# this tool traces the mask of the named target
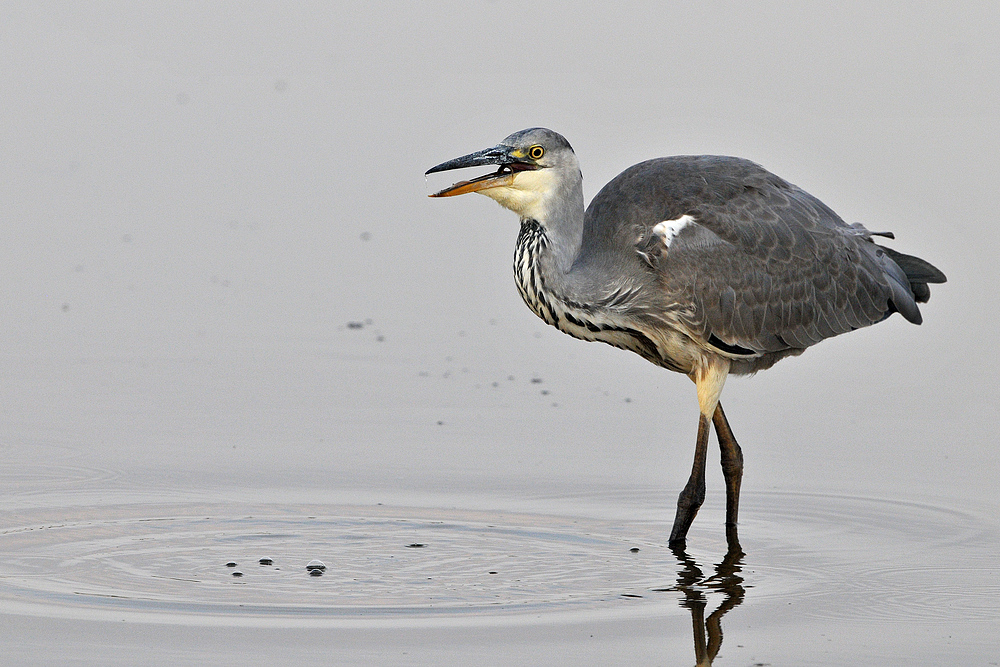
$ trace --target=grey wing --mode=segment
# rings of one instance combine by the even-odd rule
[[[657,270],[666,301],[689,304],[682,314],[687,327],[706,343],[731,355],[756,357],[799,351],[824,339],[878,322],[897,310],[914,323],[921,319],[905,274],[860,225],[849,226],[819,200],[754,165],[739,160],[738,187],[729,182],[726,197],[701,198],[684,209],[694,222],[685,226],[666,244],[653,229],[639,243],[636,250]]]

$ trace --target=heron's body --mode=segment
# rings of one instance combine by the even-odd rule
[[[846,223],[818,199],[746,159],[716,156],[685,156],[654,159],[630,167],[605,186],[584,210],[582,178],[574,152],[561,135],[536,127],[510,136],[495,148],[444,163],[430,172],[483,164],[500,164],[499,172],[445,189],[438,197],[478,190],[522,216],[514,262],[515,281],[525,302],[542,320],[579,339],[604,342],[636,353],[665,368],[687,374],[696,382],[702,415],[695,466],[688,488],[682,493],[671,541],[681,543],[704,495],[704,452],[709,422],[714,422],[722,445],[729,500],[727,519],[734,540],[742,456],[717,400],[728,373],[756,373],[829,337],[881,321],[896,311],[918,325],[922,319],[916,304],[929,298],[927,283],[944,282],[944,276],[928,263],[875,244],[872,236],[889,236]]]

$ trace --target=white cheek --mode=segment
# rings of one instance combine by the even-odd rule
[[[480,193],[492,198],[502,206],[516,213],[521,217],[539,220],[545,220],[548,207],[547,194],[553,191],[553,174],[547,170],[530,171],[518,172],[515,177],[514,182],[509,186],[498,187],[480,191]]]
[[[676,219],[672,220],[663,221],[654,226],[652,232],[661,237],[664,244],[667,248],[684,227],[695,223],[695,219],[690,215],[684,215]]]

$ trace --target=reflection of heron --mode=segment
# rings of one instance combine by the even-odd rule
[[[441,197],[479,191],[522,217],[513,270],[524,302],[544,321],[577,338],[603,342],[632,351],[661,366],[687,374],[696,384],[701,413],[693,469],[679,500],[670,543],[680,547],[705,496],[705,464],[709,431],[713,422],[720,442],[727,493],[726,526],[731,541],[735,541],[743,456],[718,400],[727,375],[757,372],[828,337],[882,321],[896,311],[915,324],[922,320],[916,303],[929,299],[928,283],[945,282],[945,276],[927,262],[875,244],[872,237],[892,234],[870,232],[859,224],[848,225],[822,202],[751,162],[736,158],[712,156],[663,158],[640,163],[624,171],[601,190],[585,211],[580,167],[571,146],[560,134],[538,127],[511,134],[497,146],[439,164],[426,173],[483,165],[500,165],[496,172],[458,183],[431,196]]]
[[[673,549],[683,568],[678,572],[677,586],[662,590],[681,591],[685,596],[680,605],[691,610],[693,626],[696,667],[710,666],[719,651],[723,638],[721,619],[726,613],[741,603],[745,595],[741,571],[743,552],[731,545],[726,557],[715,567],[716,573],[706,578],[696,562],[681,549]],[[724,598],[720,605],[705,619],[707,601],[705,591],[722,593]]]

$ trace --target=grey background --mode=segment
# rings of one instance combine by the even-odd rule
[[[518,220],[480,196],[431,201],[425,195],[450,182],[421,176],[433,164],[494,144],[513,130],[542,124],[565,134],[580,156],[588,199],[617,172],[642,159],[669,154],[714,153],[749,157],[821,198],[848,221],[897,233],[894,248],[929,259],[947,274],[916,328],[899,318],[825,343],[752,379],[731,379],[722,398],[747,458],[745,490],[821,491],[939,503],[997,516],[995,255],[1000,204],[1000,15],[994,3],[552,3],[506,1],[477,3],[3,3],[0,11],[0,433],[8,512],[26,507],[207,497],[368,500],[378,494],[456,493],[472,505],[504,506],[512,497],[647,487],[661,491],[665,518],[689,468],[698,414],[691,382],[610,347],[574,341],[535,319],[519,300],[509,270]],[[709,495],[722,493],[721,476],[711,467]]]

